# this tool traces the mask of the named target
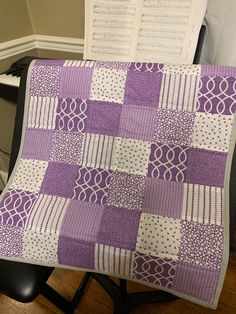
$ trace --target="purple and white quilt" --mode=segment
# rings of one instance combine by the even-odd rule
[[[0,258],[59,267],[73,267],[133,280],[169,292],[186,299],[214,309],[217,305],[228,262],[229,238],[229,194],[228,190],[231,160],[235,141],[234,114],[236,110],[236,68],[193,65],[177,65],[142,63],[117,63],[74,61],[54,61],[36,60],[29,68],[27,81],[23,135],[20,153],[14,171],[0,200]]]

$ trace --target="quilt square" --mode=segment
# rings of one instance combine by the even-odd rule
[[[73,239],[69,237],[62,236],[59,238],[58,251],[58,258],[59,264],[64,265],[66,265],[74,267],[78,267],[80,268],[93,270],[95,267],[94,263],[95,257],[95,244],[91,242],[82,241],[82,240]]]
[[[236,99],[235,78],[227,72],[226,77],[218,75],[220,69],[218,69],[217,72],[211,75],[202,75],[200,82],[200,88],[198,96],[197,112],[202,112],[216,114],[232,115],[236,110]]]
[[[49,162],[48,168],[45,174],[41,189],[40,188],[40,193],[42,194],[58,196],[68,198],[72,198],[73,194],[73,190],[78,174],[78,169],[79,167],[75,165],[65,164],[61,163]]]
[[[161,180],[155,179],[149,177],[145,177],[145,190],[143,204],[143,209],[142,211],[146,213],[175,218],[181,218],[182,210],[182,205],[184,189],[184,184],[178,182]]]
[[[162,81],[162,73],[158,73],[154,74],[149,72],[145,72],[133,71],[129,70],[127,76],[125,91],[125,95],[124,102],[125,105],[137,105],[153,107],[157,108],[159,103],[159,99]]]
[[[192,145],[194,147],[202,148],[212,150],[227,152],[229,147],[230,138],[233,121],[233,115],[227,115],[209,114],[198,112],[196,115],[193,132]]]
[[[65,214],[69,205],[70,200],[66,198],[59,197],[51,195],[41,195],[43,194],[37,196],[37,199],[32,208],[28,217],[25,230],[31,230],[37,233],[41,234],[46,233],[46,234],[59,235],[62,222]]]
[[[17,258],[22,258],[23,256],[23,243],[22,245],[23,237],[23,232],[24,232],[22,228],[13,227],[6,225],[2,225],[0,222],[0,254],[1,256]]]
[[[145,254],[149,254],[154,256],[158,256],[162,258],[171,258],[173,261],[178,259],[179,246],[180,238],[180,220],[178,219],[171,218],[143,213],[142,212],[141,216],[138,234],[137,240],[136,251],[138,251]]]
[[[134,263],[132,274],[132,278],[137,280],[144,281],[161,287],[170,288],[170,290],[173,286],[173,282],[176,270],[176,261],[166,258],[161,258],[147,254],[139,253],[141,252],[135,252]]]
[[[116,137],[114,145],[114,153],[111,168],[113,170],[130,173],[130,174],[145,175],[147,174],[148,163],[148,159],[150,152],[150,143],[145,141],[141,141],[132,139],[125,139]]]
[[[69,67],[67,66],[62,68],[62,77],[60,83],[60,97],[65,98],[69,97],[73,98],[88,99],[90,95],[91,84],[93,73],[93,68],[91,67]]]
[[[222,152],[215,152],[202,149],[194,148],[190,148],[188,154],[188,158],[186,178],[186,183],[198,184],[211,186],[222,187],[224,186],[224,179],[225,167],[227,158],[227,154]]]
[[[113,206],[127,208],[137,210],[141,210],[143,205],[143,200],[145,185],[145,177],[132,174],[117,172],[113,172],[110,183],[107,201],[107,204]]]
[[[95,68],[93,74],[91,89],[90,99],[95,100],[104,101],[108,101],[117,103],[122,104],[124,100],[124,94],[125,86],[127,71],[121,70],[115,70],[107,68]]]
[[[106,203],[108,188],[110,182],[112,171],[87,167],[79,167],[77,179],[74,185],[73,194],[73,199],[93,203],[100,204],[104,205]]]
[[[184,184],[183,200],[182,215],[182,219],[190,221],[194,221],[203,224],[211,224],[222,225],[224,197],[224,192],[223,188],[194,184],[188,184]]]
[[[132,265],[134,260],[134,256],[135,252],[133,251],[105,245],[96,243],[95,248],[95,270],[102,272],[109,273],[111,273],[118,276],[126,277],[130,277],[131,275]]]
[[[50,161],[61,163],[77,164],[81,164],[81,158],[83,150],[84,138],[85,135],[81,133],[67,132],[60,131],[56,131],[54,134],[52,141],[52,146],[50,156]]]
[[[207,268],[214,270],[220,269],[221,265],[223,249],[223,228],[224,227],[210,224],[199,224],[199,223],[182,220],[181,223],[181,237],[179,253],[179,260],[186,263],[200,267]]]
[[[85,130],[86,123],[87,119],[87,101],[83,99],[61,98],[59,98],[56,115],[56,122],[55,128],[58,130],[73,132],[84,132]]]
[[[76,200],[72,200],[68,208],[64,217],[60,232],[60,235],[66,237],[85,241],[90,242],[96,242],[100,224],[101,218],[103,211],[104,207],[100,205],[86,202],[81,202]]]
[[[157,143],[156,145],[154,142],[151,146],[151,153],[149,157],[148,172],[148,176],[156,179],[160,179],[168,181],[184,182],[186,178],[187,167],[188,153],[189,148],[184,146],[179,146]]]
[[[159,109],[175,110],[179,111],[192,112],[196,111],[197,104],[200,75],[200,71],[196,69],[196,73],[193,69],[192,73],[187,73],[188,69],[186,69],[182,66],[177,65],[178,69],[171,69],[168,65],[164,65],[164,72],[162,82],[161,90],[160,92]]]
[[[186,146],[190,146],[193,132],[193,128],[195,116],[195,113],[185,112],[179,112],[176,110],[157,110],[157,115],[156,120],[154,137],[153,138],[154,142],[157,142],[165,144],[181,145]]]
[[[87,115],[88,115],[86,128],[86,132],[95,133],[106,135],[116,136],[118,133],[120,120],[121,110],[121,106],[117,104],[108,102],[93,101],[89,101],[88,104],[88,108]]]
[[[85,135],[84,148],[82,158],[81,165],[85,167],[89,167],[105,169],[109,170],[111,167],[111,163],[113,154],[114,142],[114,138],[115,137],[98,134],[86,133]]]
[[[48,161],[50,157],[50,153],[52,145],[52,141],[54,132],[48,130],[36,129],[27,128],[26,130],[23,149],[22,153],[22,157],[25,159],[34,159]]]
[[[26,192],[21,190],[13,189],[9,189],[5,195],[0,203],[0,222],[13,227],[14,226],[24,229],[28,218],[35,202],[37,197],[35,193]]]
[[[34,231],[28,230],[24,232],[23,239],[23,258],[26,260],[34,262],[46,263],[50,264],[54,264],[54,265],[58,263],[57,253],[58,247],[58,235],[52,234],[42,233],[38,233]]]
[[[43,96],[52,97],[56,97],[59,95],[60,83],[60,78],[62,70],[62,67],[54,65],[43,66],[41,65],[37,65],[33,67],[31,78],[30,93],[31,96],[38,96],[45,97]]]
[[[122,109],[118,135],[121,137],[132,138],[142,140],[151,141],[153,137],[154,131],[156,111],[156,108],[152,107],[148,107],[132,105],[127,106],[123,106]]]
[[[131,71],[136,72],[140,72],[157,73],[155,74],[161,73],[159,74],[163,73],[164,68],[164,64],[160,63],[144,62],[132,62],[127,65],[129,65],[128,69]]]
[[[40,190],[43,179],[48,166],[48,162],[44,161],[35,160],[27,159],[21,159],[12,183],[10,188],[18,189],[30,192],[38,193]]]
[[[106,207],[104,210],[101,221],[100,228],[98,236],[98,243],[110,246],[117,247],[130,250],[134,250],[136,245],[136,241],[137,237],[140,218],[140,213],[141,212],[123,208],[110,207]]]
[[[27,126],[30,128],[54,130],[55,128],[56,118],[56,114],[58,102],[58,99],[56,98],[45,97],[31,96],[29,100],[29,105],[27,121]]]
[[[193,266],[189,264],[181,262],[177,262],[174,280],[173,281],[173,285],[172,289],[179,292],[195,298],[207,303],[212,304],[215,293],[215,288],[217,284],[219,277],[219,272],[214,270]]]

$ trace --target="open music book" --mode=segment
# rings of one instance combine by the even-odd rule
[[[197,43],[199,31],[205,14],[207,4],[207,0],[105,0],[90,0],[85,2],[85,44],[84,59],[107,61],[131,61],[181,63],[192,63]]]

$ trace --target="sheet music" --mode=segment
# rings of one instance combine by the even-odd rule
[[[144,61],[178,63],[192,63],[197,43],[198,35],[206,10],[207,0],[106,0],[90,0],[86,2],[85,17],[85,44],[84,59],[107,61]]]

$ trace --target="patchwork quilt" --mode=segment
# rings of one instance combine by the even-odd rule
[[[171,293],[196,303],[213,308],[217,306],[228,262],[229,239],[229,184],[230,168],[235,141],[236,81],[236,68],[211,66],[138,63],[95,62],[52,60],[36,60],[30,66],[27,79],[23,133],[20,152],[15,168],[0,200],[0,258],[52,266],[87,270],[133,280]]]

